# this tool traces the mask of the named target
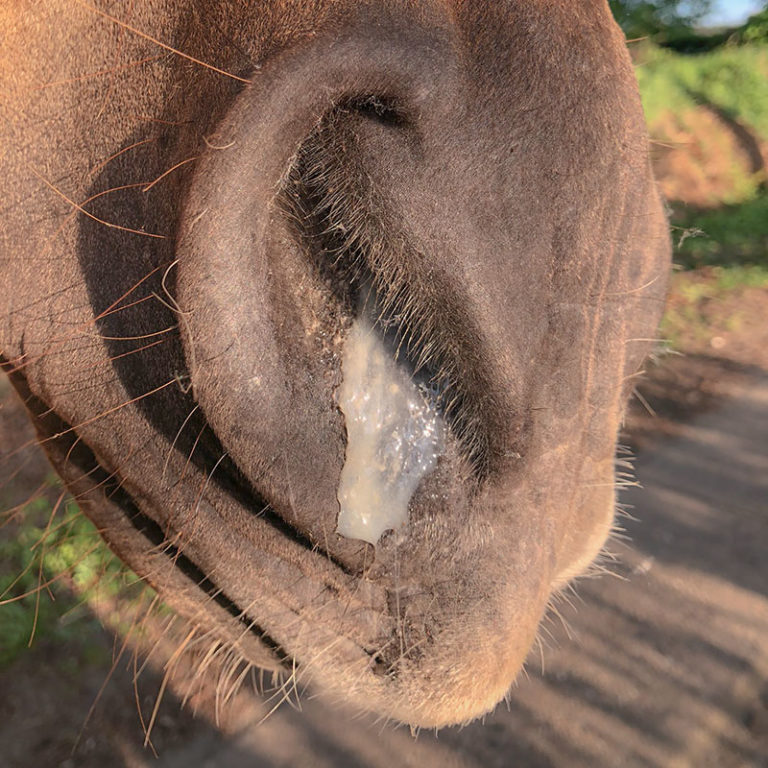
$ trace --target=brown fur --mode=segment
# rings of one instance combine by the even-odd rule
[[[641,364],[659,317],[670,255],[666,224],[649,168],[643,118],[624,42],[603,0],[501,0],[489,4],[455,0],[321,0],[81,2],[15,0],[2,10],[2,203],[0,351],[56,468],[114,550],[180,612],[258,665],[275,668],[295,662],[318,686],[378,713],[427,727],[465,721],[491,709],[516,678],[551,594],[584,569],[601,547],[613,521],[615,440],[631,378]],[[395,328],[404,362],[441,389],[451,432],[447,453],[413,498],[407,536],[388,536],[375,548],[336,535],[336,489],[345,451],[345,425],[335,402],[341,345],[363,283],[375,285],[384,320]]]

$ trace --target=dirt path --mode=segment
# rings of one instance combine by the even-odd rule
[[[140,768],[224,768],[309,766],[346,768],[412,766],[431,768],[630,766],[768,767],[768,375],[743,377],[733,394],[639,456],[636,472],[645,489],[630,489],[622,497],[638,519],[624,522],[633,546],[614,545],[620,560],[611,567],[621,577],[584,581],[574,607],[558,606],[570,627],[571,640],[559,618],[550,617],[544,675],[537,655],[509,702],[483,724],[414,737],[405,729],[383,728],[304,697],[300,713],[285,704],[255,728],[272,706],[247,692],[238,695],[225,732],[179,711],[172,697],[163,705],[154,736],[161,759],[142,749],[130,676],[120,672],[74,757],[65,757],[63,730],[78,729],[105,673],[99,666],[82,675],[71,693],[56,681],[59,671],[39,664],[45,654],[33,651],[4,676],[13,701],[0,702],[0,766],[60,765],[64,768],[109,764]],[[9,748],[23,736],[29,745],[24,751]]]

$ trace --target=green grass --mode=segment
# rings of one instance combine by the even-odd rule
[[[676,247],[676,262],[684,268],[689,269],[705,266],[719,265],[732,269],[741,268],[740,275],[758,274],[760,270],[768,271],[768,195],[763,194],[737,205],[727,205],[711,210],[678,209],[672,215],[673,235]],[[756,271],[743,269],[752,266]]]
[[[52,519],[49,501],[39,499],[25,507],[21,523],[9,523],[0,542],[0,669],[10,664],[33,640],[58,643],[77,642],[87,649],[88,637],[99,631],[100,624],[85,607],[89,600],[115,595],[137,583],[138,579],[113,555],[100,538],[95,528],[79,511],[71,501]]]
[[[661,48],[646,46],[639,55],[639,64],[636,70],[647,120],[651,126],[666,111],[680,111],[702,102],[712,104],[764,137],[768,137],[768,45],[726,46],[704,54],[690,55],[680,54]]]
[[[666,347],[685,351],[689,342],[700,344],[707,341],[718,332],[738,332],[744,320],[744,315],[739,306],[738,291],[748,287],[768,289],[768,265],[732,265],[708,267],[676,274],[672,282],[671,292],[673,297],[662,320],[660,334],[666,341]],[[708,309],[711,302],[720,302],[731,299],[728,311],[712,314]]]
[[[671,112],[680,113],[693,109],[700,104],[710,104],[743,126],[758,140],[768,144],[768,45],[756,43],[749,45],[727,45],[703,54],[688,55],[648,45],[638,51],[636,70],[650,132],[653,137],[655,124]],[[708,273],[715,282],[712,289],[720,292],[747,286],[766,286],[768,271],[768,195],[765,188],[765,181],[744,171],[735,180],[734,189],[724,193],[717,207],[697,209],[673,202],[671,220],[675,250],[675,263],[687,271],[716,266],[719,270]]]

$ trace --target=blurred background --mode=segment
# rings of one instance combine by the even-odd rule
[[[182,657],[173,653],[186,632],[111,555],[51,474],[6,380],[0,381],[0,703],[0,768],[35,766],[402,766],[768,766],[768,173],[768,5],[750,0],[706,0],[610,1],[626,36],[640,85],[657,177],[668,203],[675,253],[671,288],[656,353],[638,387],[627,421],[622,458],[633,461],[642,490],[628,480],[620,498],[623,532],[611,543],[600,580],[584,580],[551,609],[536,649],[510,699],[482,724],[417,735],[321,704],[297,685],[263,680],[222,653],[208,660],[203,674],[189,674],[201,665],[194,646]]]

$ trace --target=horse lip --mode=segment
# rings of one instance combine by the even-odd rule
[[[143,486],[141,476],[128,476],[103,489],[106,507],[112,500],[112,490],[128,497],[119,522],[105,512],[100,526],[114,531],[118,542],[138,558],[133,569],[147,574],[158,585],[183,614],[228,635],[235,649],[253,663],[264,666],[265,660],[242,638],[257,639],[277,655],[273,665],[299,663],[309,678],[334,695],[348,692],[337,681],[354,686],[352,702],[387,716],[424,725],[444,725],[456,718],[469,719],[490,708],[512,681],[528,631],[514,631],[514,651],[504,652],[502,675],[488,668],[487,653],[481,659],[470,641],[477,631],[493,634],[495,642],[515,624],[514,610],[500,607],[503,601],[492,597],[503,623],[495,627],[473,589],[466,589],[461,582],[469,577],[485,583],[486,563],[478,569],[478,555],[486,555],[492,568],[498,568],[508,545],[497,537],[486,543],[476,531],[478,519],[463,525],[463,541],[468,533],[476,549],[458,553],[450,540],[428,538],[429,510],[417,522],[416,535],[403,542],[386,542],[378,578],[350,571],[305,540],[271,510],[261,508],[242,488],[189,469],[190,479],[206,480],[202,495],[195,481],[177,488],[176,505],[169,505],[167,488]],[[476,674],[488,682],[479,700],[463,699],[459,713],[441,711],[434,700],[461,695],[463,685]],[[132,505],[155,523],[161,540],[142,537],[142,523]],[[402,546],[404,572],[391,571],[391,546]],[[188,561],[205,579],[206,587],[179,566]],[[229,614],[213,616],[205,611],[226,600]],[[132,539],[140,546],[127,545],[123,529],[132,522]],[[459,524],[461,509],[451,509],[449,527]],[[424,487],[437,481],[440,469],[425,478]],[[423,570],[427,554],[436,553],[436,561]],[[414,705],[420,695],[433,703]],[[92,468],[87,476],[100,487]],[[180,572],[188,583],[178,588]],[[475,606],[485,615],[475,618]],[[527,594],[513,600],[530,600]]]
[[[285,528],[275,531],[263,515],[255,518],[232,497],[218,498],[215,505],[203,498],[196,507],[195,515],[201,530],[222,532],[200,537],[175,533],[170,526],[165,525],[165,540],[177,542],[178,552],[170,558],[174,568],[184,567],[205,574],[205,585],[196,578],[196,588],[220,604],[228,604],[228,612],[240,622],[248,633],[256,635],[277,657],[286,669],[315,655],[317,648],[308,653],[297,640],[308,634],[313,642],[339,645],[338,655],[351,662],[368,664],[392,629],[393,620],[387,618],[385,589],[369,580],[348,572],[316,548],[309,549]],[[237,543],[232,536],[231,523],[222,531],[222,522],[234,518],[239,520]],[[259,589],[262,582],[271,584],[269,593]],[[265,539],[272,541],[269,547],[264,546]],[[242,522],[251,523],[244,530]]]

